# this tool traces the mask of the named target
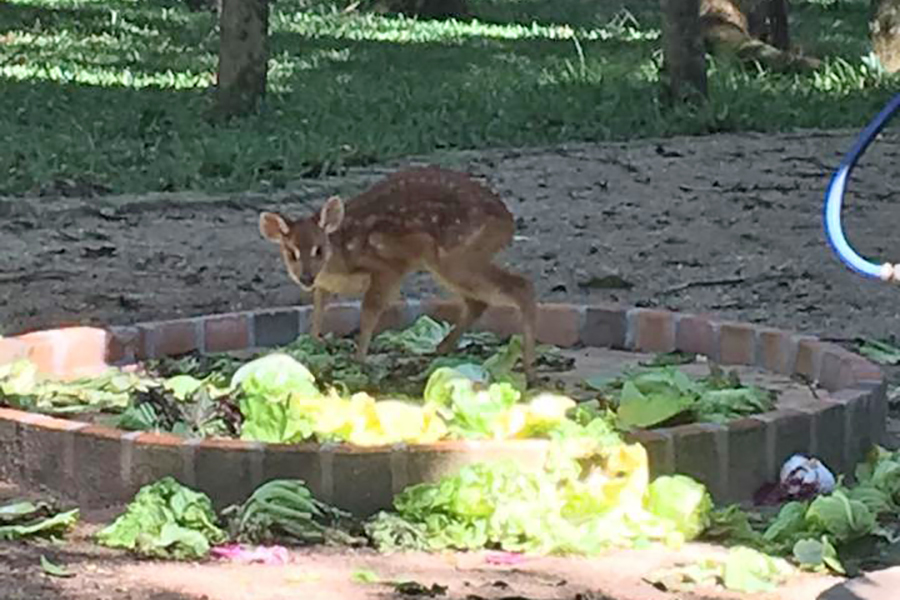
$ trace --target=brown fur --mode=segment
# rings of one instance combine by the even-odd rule
[[[814,70],[822,64],[818,59],[801,56],[788,50],[789,42],[787,15],[787,0],[701,0],[700,16],[703,35],[708,46],[713,53],[732,55],[746,63],[757,62],[770,70],[781,71]]]
[[[465,174],[429,166],[397,172],[345,203],[338,197],[330,198],[317,213],[294,221],[269,211],[260,214],[260,233],[279,246],[289,275],[303,288],[314,291],[313,335],[319,337],[327,293],[363,296],[357,356],[361,360],[366,356],[371,338],[383,310],[394,301],[405,277],[415,271],[429,271],[443,286],[462,298],[462,311],[456,325],[437,348],[441,354],[453,349],[461,336],[489,305],[509,305],[518,308],[522,317],[525,370],[530,380],[533,376],[534,336],[536,313],[533,285],[528,279],[491,264],[492,258],[512,241],[515,227],[512,215],[497,195]]]

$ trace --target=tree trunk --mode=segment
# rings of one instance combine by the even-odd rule
[[[872,0],[871,7],[870,32],[873,49],[885,69],[892,73],[900,71],[900,0]]]
[[[662,38],[664,59],[662,69],[663,97],[670,101],[694,100],[706,96],[707,90],[706,64],[699,19],[699,0],[661,0],[663,17]]]
[[[268,66],[268,30],[269,8],[268,0],[222,0],[220,16],[220,36],[217,93],[217,111],[220,116],[227,117],[247,114],[255,110],[265,94]]]
[[[818,59],[796,55],[788,50],[789,42],[786,0],[701,0],[701,28],[706,43],[714,53],[735,56],[744,63],[758,63],[772,71],[800,71],[817,69],[822,63]]]
[[[468,18],[470,14],[466,0],[372,0],[368,2],[360,2],[364,7],[374,12],[396,14],[402,14],[427,19],[445,19],[454,18],[461,19]]]

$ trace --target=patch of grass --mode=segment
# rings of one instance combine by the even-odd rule
[[[866,30],[867,3],[855,1],[795,3],[792,14],[794,39],[810,53],[827,56],[829,64],[821,73],[807,76],[778,76],[714,63],[710,75],[710,106],[702,112],[662,110],[657,104],[659,25],[658,2],[595,3],[578,0],[473,0],[475,22],[433,22],[341,11],[340,1],[284,0],[272,4],[270,81],[268,99],[259,114],[223,125],[206,120],[216,68],[218,38],[213,14],[189,12],[178,0],[10,0],[0,13],[0,194],[33,193],[64,179],[118,192],[200,189],[207,190],[276,189],[301,176],[316,176],[349,165],[441,149],[510,146],[744,130],[776,131],[798,127],[861,126],[887,101],[897,83],[863,60],[869,51]]]

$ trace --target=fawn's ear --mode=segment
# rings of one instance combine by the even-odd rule
[[[280,215],[276,213],[263,211],[260,215],[259,220],[259,229],[262,236],[272,242],[279,243],[284,236],[288,235],[289,231],[289,226],[285,219]]]
[[[332,196],[326,202],[321,210],[320,214],[319,227],[327,234],[333,233],[339,229],[344,217],[344,206],[343,202],[339,196]]]

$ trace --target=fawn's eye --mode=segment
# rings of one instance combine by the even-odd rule
[[[313,246],[311,249],[311,255],[313,258],[317,258],[320,254],[321,250],[319,246]]]
[[[301,260],[301,255],[299,250],[295,248],[291,248],[291,255],[294,260],[298,262]]]

